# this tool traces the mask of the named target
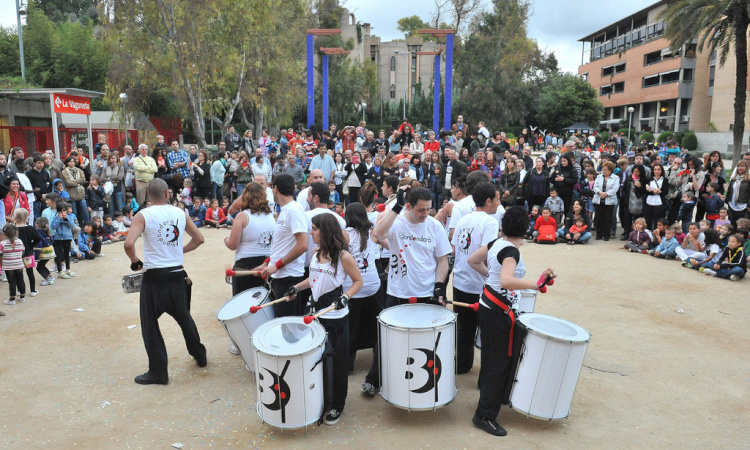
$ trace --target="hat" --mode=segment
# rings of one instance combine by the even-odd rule
[[[634,151],[630,151],[628,152],[627,153],[627,158],[633,158],[635,157],[635,153]]]

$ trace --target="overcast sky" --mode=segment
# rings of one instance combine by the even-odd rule
[[[581,44],[578,39],[648,6],[654,4],[657,0],[630,0],[626,2],[606,2],[606,6],[601,0],[532,0],[533,11],[528,28],[529,35],[536,40],[541,48],[555,53],[562,70],[576,73],[581,61]],[[374,28],[372,32],[383,40],[403,38],[403,34],[396,29],[396,21],[403,17],[417,15],[428,21],[434,6],[435,0],[376,0],[346,0],[344,3],[360,22],[369,22]],[[0,25],[7,27],[16,25],[15,0],[0,0]],[[491,0],[482,0],[485,7],[490,8]]]

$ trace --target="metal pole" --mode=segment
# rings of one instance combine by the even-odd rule
[[[322,100],[323,104],[322,109],[322,126],[323,130],[328,130],[329,126],[329,57],[327,54],[323,54],[322,59]]]
[[[444,111],[443,121],[445,130],[450,129],[451,125],[452,79],[453,53],[454,34],[446,34],[446,59],[445,78]]]
[[[86,116],[87,121],[88,143],[88,149],[90,164],[94,164],[94,160],[93,147],[94,149],[92,130],[91,125],[90,114]],[[124,155],[124,152],[121,153]]]
[[[54,145],[55,159],[60,160],[60,146],[58,132],[58,126],[57,117],[54,106],[54,95],[50,92],[50,104],[52,121],[53,129],[53,141]]]
[[[315,109],[314,100],[314,36],[308,33],[306,42],[307,46],[307,125],[308,129],[314,122]]]
[[[20,56],[21,76],[25,81],[25,61],[24,54],[23,35],[21,18],[20,7],[20,0],[16,0],[16,4],[18,33]]]
[[[209,120],[211,124],[211,142],[212,148],[214,145],[214,124],[212,118],[209,118]]]
[[[403,107],[403,118],[401,119],[406,119],[406,106],[408,95],[409,80],[410,52],[407,51],[405,54],[406,60],[405,69],[405,93]]]
[[[629,117],[628,136],[628,143],[630,143],[631,134],[632,118],[632,112],[629,112]]]
[[[435,56],[434,92],[433,109],[433,130],[437,135],[439,128],[439,113],[440,115],[439,106],[441,81],[440,70],[441,58],[440,54]]]

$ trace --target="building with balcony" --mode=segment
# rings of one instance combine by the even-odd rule
[[[664,36],[666,24],[656,18],[668,3],[664,0],[622,19],[579,40],[583,45],[583,57],[579,72],[596,90],[605,109],[605,116],[600,125],[601,129],[616,130],[629,120],[628,108],[633,106],[632,127],[638,130],[657,132],[666,130],[675,131],[690,129],[702,129],[708,127],[708,117],[704,114],[692,114],[697,107],[710,110],[710,101],[695,101],[696,93],[710,98],[712,87],[696,90],[697,71],[709,72],[709,62],[707,57],[697,53],[697,39],[687,43],[677,51],[673,51]],[[702,80],[712,86],[714,80]]]

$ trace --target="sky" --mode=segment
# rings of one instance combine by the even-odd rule
[[[554,52],[563,71],[577,73],[577,69],[581,62],[581,44],[578,39],[648,6],[654,4],[657,0],[630,0],[626,2],[606,2],[606,8],[601,0],[532,0],[532,12],[527,29],[530,37],[535,39],[542,50]],[[375,0],[340,0],[355,16],[357,21],[370,23],[373,28],[372,33],[380,37],[384,41],[403,38],[403,34],[397,30],[397,20],[403,17],[417,15],[428,21],[436,0]],[[15,0],[0,0],[0,26],[7,27],[16,26]],[[483,0],[483,5],[488,9],[491,4],[490,0]]]

